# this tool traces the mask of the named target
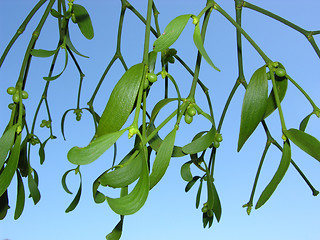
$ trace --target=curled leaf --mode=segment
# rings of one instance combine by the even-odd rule
[[[180,171],[182,179],[188,182],[192,180],[193,178],[193,176],[192,176],[190,167],[192,163],[192,161],[187,161],[189,162],[184,163],[182,166]]]

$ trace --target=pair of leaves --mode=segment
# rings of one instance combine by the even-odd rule
[[[169,48],[179,37],[189,20],[193,15],[191,14],[186,14],[177,17],[170,22],[166,27],[163,34],[154,42],[154,46],[153,51],[157,52],[161,51],[162,52]],[[220,71],[213,63],[209,56],[208,55],[204,47],[203,40],[198,22],[195,26],[194,35],[193,33],[193,38],[195,45],[201,54],[211,67],[212,66],[215,70]]]
[[[125,72],[114,88],[111,94],[107,104],[102,115],[101,116],[97,130],[97,136],[101,136],[105,134],[115,132],[121,129],[122,126],[124,125],[132,111],[137,95],[142,80],[145,67],[144,64],[140,63],[133,66]]]

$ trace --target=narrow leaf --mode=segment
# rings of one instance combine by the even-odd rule
[[[267,104],[268,90],[268,82],[266,74],[266,67],[264,66],[254,72],[251,78],[245,93],[242,108],[241,117],[240,130],[238,144],[238,150],[239,152],[246,141],[254,131],[260,122],[263,118],[266,111]]]
[[[82,57],[89,58],[89,57],[82,54],[78,51],[77,50],[72,43],[72,42],[70,38],[69,32],[67,32],[66,39],[66,44],[69,48],[69,49],[78,55]]]
[[[222,212],[221,203],[219,197],[219,196],[216,189],[214,183],[213,186],[213,194],[214,200],[213,211],[215,215],[218,222],[220,221]]]
[[[38,182],[36,180],[36,176],[34,179],[31,173],[29,173],[28,176],[28,185],[30,193],[30,195],[32,198],[35,205],[38,203],[41,197],[40,190],[39,192],[38,186]]]
[[[90,40],[91,39],[94,37],[94,32],[91,20],[89,15],[86,9],[82,6],[78,4],[73,4],[73,12],[77,23],[80,30],[85,37]]]
[[[280,183],[284,176],[290,164],[291,158],[291,150],[290,146],[289,141],[285,141],[284,144],[282,152],[282,157],[278,168],[275,174],[268,185],[267,186],[264,190],[259,198],[255,207],[257,209],[259,208],[266,203],[276,189],[279,183]]]
[[[160,146],[154,161],[151,174],[150,175],[150,189],[152,189],[161,179],[164,175],[169,165],[169,164],[173,150],[175,139],[177,128],[176,130],[176,126],[164,139]]]
[[[25,192],[23,183],[22,178],[19,172],[20,171],[16,171],[17,175],[17,195],[16,206],[15,210],[14,217],[15,220],[19,218],[21,215],[23,211],[25,203]]]
[[[0,197],[0,220],[3,220],[5,217],[7,213],[7,210],[10,208],[9,203],[7,189]]]
[[[193,177],[191,173],[190,165],[192,164],[192,161],[187,161],[189,162],[184,163],[182,166],[180,171],[182,179],[188,182],[192,180],[193,178]]]
[[[9,158],[5,167],[3,171],[1,172],[0,177],[0,196],[4,193],[10,184],[18,165],[19,158],[20,152],[21,138],[21,134],[18,134],[15,140],[15,143],[11,151]]]
[[[319,140],[312,136],[302,131],[295,129],[290,129],[285,131],[284,130],[284,134],[297,146],[311,156],[320,161],[320,144]]]
[[[306,128],[310,118],[311,117],[313,113],[311,113],[305,117],[301,122],[299,126],[299,130],[304,132]]]
[[[54,50],[35,49],[32,49],[31,51],[31,55],[37,57],[45,57],[43,58],[52,56],[60,49],[58,48]]]
[[[72,193],[68,188],[66,182],[66,178],[67,176],[70,172],[75,170],[76,169],[71,169],[67,171],[63,174],[61,181],[62,186],[65,191],[69,194],[73,194]]]
[[[216,130],[212,127],[206,134],[196,139],[190,143],[186,145],[182,148],[182,151],[187,154],[194,154],[203,151],[209,147],[214,141],[215,135]]]
[[[81,196],[82,188],[82,177],[80,172],[79,171],[80,183],[79,188],[76,195],[73,200],[70,204],[65,211],[67,213],[74,210],[78,204]]]
[[[126,130],[126,129],[123,130],[103,135],[91,141],[88,146],[84,147],[85,148],[74,147],[70,149],[67,155],[68,160],[72,163],[78,165],[83,165],[91,163],[101,156],[104,152],[108,150],[118,139]]]
[[[146,148],[144,148],[143,161],[142,159],[143,165],[142,170],[140,178],[137,183],[133,190],[127,195],[119,198],[114,198],[106,197],[106,199],[111,209],[116,213],[120,215],[129,215],[133,214],[139,210],[144,204],[148,196],[150,185],[149,171],[148,169],[147,160],[146,158],[147,152]]]
[[[106,238],[108,240],[119,240],[122,234],[123,223],[124,217],[125,216],[121,216],[121,218],[117,225],[115,227],[112,231],[112,232],[107,235]]]
[[[210,66],[211,66],[216,70],[220,72],[220,69],[215,66],[210,58],[207,53],[204,47],[203,38],[202,40],[199,24],[196,24],[193,36],[193,38],[195,45],[203,57],[207,62]]]
[[[43,77],[43,79],[47,81],[51,81],[55,80],[61,76],[65,70],[67,66],[68,60],[68,53],[66,48],[64,48],[65,52],[65,63],[64,67],[60,73],[54,76]]]
[[[148,68],[149,72],[154,72],[155,68],[156,61],[157,59],[157,52],[153,51],[151,51],[150,53],[149,51],[148,58]]]
[[[201,178],[200,182],[196,197],[196,208],[198,209],[200,202],[201,195],[202,189],[203,180]]]
[[[154,46],[153,51],[158,52],[163,51],[170,47],[179,37],[188,22],[188,21],[192,15],[193,14],[185,14],[187,15],[182,15],[177,17],[170,22],[166,27],[162,35],[157,39],[155,41],[153,45]]]
[[[0,139],[0,169],[2,168],[4,164],[7,157],[8,153],[12,147],[14,142],[14,139],[17,127],[17,124],[10,127],[10,128],[6,130]]]
[[[101,117],[97,130],[97,135],[100,136],[104,134],[114,132],[120,130],[127,120],[132,110],[137,96],[141,81],[143,77],[144,68],[144,64],[140,63],[133,66],[125,72],[114,88],[111,94],[107,104]]]
[[[185,192],[187,192],[191,189],[198,179],[200,179],[200,177],[198,176],[194,176],[192,180],[189,182],[188,183],[185,188]]]

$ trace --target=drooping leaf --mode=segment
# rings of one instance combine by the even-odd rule
[[[141,154],[145,157],[142,159],[143,165],[140,178],[139,179],[136,185],[132,191],[127,195],[119,198],[114,198],[106,197],[106,199],[111,209],[116,213],[120,215],[129,215],[133,214],[139,210],[144,204],[148,196],[150,185],[149,171],[148,168],[146,156],[147,156],[147,150],[145,147],[143,150],[143,154]]]
[[[201,179],[200,182],[196,197],[196,208],[198,209],[200,202],[201,195],[202,189],[203,179]]]
[[[80,181],[79,188],[77,192],[77,193],[72,201],[65,211],[67,213],[74,210],[78,204],[81,196],[82,188],[82,179],[81,172],[76,170],[75,169],[76,173],[79,173]]]
[[[276,189],[279,183],[280,183],[284,176],[290,164],[291,158],[291,150],[289,141],[285,141],[284,144],[282,152],[282,157],[278,168],[275,174],[269,183],[260,196],[255,207],[257,209],[259,208],[266,203]]]
[[[97,130],[97,137],[102,135],[120,130],[127,120],[133,108],[143,76],[144,70],[144,64],[140,63],[133,66],[125,72],[114,88],[111,94],[107,104],[101,117],[99,123]]]
[[[220,221],[222,212],[221,203],[219,197],[219,196],[216,189],[214,183],[213,186],[213,194],[214,200],[213,211],[215,215],[218,222]]]
[[[164,139],[160,146],[154,161],[151,174],[150,175],[150,189],[152,189],[161,179],[164,175],[169,165],[174,146],[175,139],[177,128],[176,130],[176,126]]]
[[[150,53],[149,51],[148,60],[148,68],[149,72],[154,72],[156,62],[157,58],[157,52],[153,51],[151,51]]]
[[[65,70],[67,66],[68,60],[68,53],[66,47],[64,47],[65,53],[65,62],[64,67],[60,73],[54,76],[43,77],[43,79],[47,81],[51,81],[55,80],[61,76]]]
[[[127,129],[123,129],[123,130],[102,135],[103,136],[98,137],[90,142],[88,146],[82,148],[76,147],[71,148],[68,153],[67,156],[68,160],[72,163],[78,165],[83,165],[91,163],[101,156],[104,152],[108,150],[118,139],[126,130]]]
[[[70,36],[69,32],[67,32],[66,39],[66,44],[69,48],[69,49],[78,55],[86,58],[90,58],[89,57],[82,54],[78,51],[77,50],[74,46],[70,38]]]
[[[319,140],[312,136],[300,130],[294,129],[284,130],[284,134],[297,146],[311,156],[320,161],[320,144]]]
[[[182,151],[187,154],[194,154],[205,150],[206,149],[214,142],[216,130],[212,127],[206,134],[196,139],[190,143],[182,147]]]
[[[238,151],[240,151],[242,147],[247,140],[254,131],[260,122],[263,118],[266,110],[267,105],[268,91],[268,82],[266,74],[266,67],[264,66],[254,72],[251,78],[245,93],[242,108],[241,117],[240,130],[238,144]]]
[[[185,192],[187,192],[191,189],[198,179],[200,179],[200,177],[198,176],[194,176],[192,180],[189,182],[188,183],[185,188]]]
[[[102,186],[109,186],[114,188],[118,188],[127,186],[132,183],[137,179],[138,179],[141,174],[143,158],[143,153],[142,153],[137,150],[128,155],[126,155],[130,158],[128,160],[124,162],[120,162],[119,165],[115,166],[113,171],[109,171],[102,174],[98,179],[98,180]]]
[[[212,225],[213,221],[213,214],[212,216],[208,216],[207,213],[203,213],[203,225],[204,229],[208,224],[209,229]]]
[[[14,142],[14,139],[17,127],[17,123],[6,130],[0,139],[0,169],[2,168],[4,164],[7,157],[8,153],[12,147]]]
[[[311,117],[313,113],[311,113],[307,115],[301,122],[299,126],[299,130],[304,132],[306,128],[310,118]]]
[[[8,194],[7,189],[0,197],[0,220],[3,220],[5,217],[7,213],[7,210],[10,208],[9,203]]]
[[[19,171],[21,175],[21,176],[26,177],[28,174],[29,170],[29,166],[27,152],[27,145],[29,138],[29,136],[26,136],[24,140],[23,140],[20,148],[20,152],[18,166]]]
[[[63,174],[61,181],[62,186],[66,193],[67,192],[68,194],[72,194],[72,193],[68,188],[66,182],[66,178],[69,173],[73,171],[75,171],[75,169],[71,169],[67,171]]]
[[[34,170],[35,176],[34,178],[30,172],[28,175],[28,187],[30,192],[30,196],[31,196],[35,205],[38,203],[41,197],[40,190],[39,192],[38,186],[38,182],[36,178],[36,174]]]
[[[185,14],[187,15],[182,15],[177,17],[170,22],[166,27],[162,35],[157,39],[155,41],[153,45],[154,46],[153,51],[158,52],[163,51],[170,47],[179,37],[186,25],[192,14]]]
[[[40,160],[40,164],[43,164],[45,160],[45,150],[44,150],[47,143],[51,138],[47,138],[42,144],[40,141],[39,154]]]
[[[91,20],[89,15],[86,9],[82,6],[78,4],[73,4],[73,11],[76,22],[81,32],[86,38],[90,40],[91,39],[94,37],[94,32]]]
[[[158,152],[159,148],[163,141],[158,134],[157,132],[150,140],[149,143],[150,147],[156,152]],[[187,155],[182,151],[182,147],[176,146],[174,146],[172,154],[172,157],[181,157]],[[150,124],[147,130],[147,135],[149,136],[155,129],[155,128],[154,124]]]
[[[16,137],[13,148],[12,149],[9,158],[5,167],[3,171],[1,172],[0,177],[0,196],[4,193],[10,184],[16,170],[18,166],[19,157],[20,153],[21,138],[21,134],[18,134]]]
[[[205,50],[203,41],[200,30],[199,24],[196,24],[193,36],[193,40],[198,50],[206,61],[211,66],[216,70],[220,72],[220,69],[215,66]]]
[[[122,234],[123,223],[124,217],[125,216],[121,216],[121,218],[117,225],[115,227],[112,231],[112,232],[107,235],[106,238],[108,240],[119,240]]]
[[[23,183],[22,178],[19,172],[20,171],[16,171],[17,175],[17,195],[16,206],[15,210],[14,217],[15,220],[19,218],[21,215],[23,211],[25,203],[25,192]]]
[[[161,100],[154,106],[154,107],[151,114],[150,121],[152,124],[154,121],[161,109],[169,103],[173,101],[178,100],[178,98],[166,98]]]
[[[59,51],[59,48],[58,48],[54,50],[35,49],[32,49],[31,51],[31,55],[35,57],[42,57],[44,58],[52,56],[57,52]]]

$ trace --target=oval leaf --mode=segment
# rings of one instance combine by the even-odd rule
[[[103,135],[91,141],[88,146],[84,147],[85,148],[74,147],[70,149],[67,155],[68,160],[72,163],[78,165],[83,165],[91,163],[101,156],[104,152],[108,150],[118,139],[126,130],[126,129],[123,130]]]
[[[259,198],[257,203],[255,207],[257,209],[264,205],[271,196],[276,189],[279,183],[280,183],[284,176],[290,164],[291,158],[291,150],[290,146],[289,141],[285,141],[284,144],[282,152],[282,157],[278,168],[275,174],[268,185],[267,186],[264,190]]]
[[[82,6],[78,4],[73,4],[73,12],[77,23],[80,30],[84,36],[88,39],[92,39],[94,36],[94,32],[91,20],[89,15],[86,9]]]
[[[152,171],[150,175],[150,189],[152,189],[161,179],[164,175],[169,165],[174,146],[175,139],[177,128],[175,127],[165,138],[161,144],[158,151],[156,156],[152,167]]]
[[[245,93],[242,108],[241,117],[240,130],[238,144],[238,150],[239,152],[246,141],[254,131],[262,119],[266,111],[268,94],[268,82],[266,74],[266,67],[264,66],[254,72],[251,78]]]
[[[163,34],[157,39],[155,41],[153,45],[154,46],[153,51],[158,52],[163,51],[170,47],[179,37],[188,22],[188,21],[192,15],[193,14],[185,14],[187,15],[182,15],[177,17],[170,22],[166,27]]]
[[[116,213],[120,215],[129,215],[133,214],[139,210],[144,204],[148,196],[150,186],[150,182],[148,166],[146,157],[147,153],[147,151],[145,147],[143,151],[142,165],[143,164],[141,175],[139,180],[134,188],[128,195],[118,198],[114,198],[106,197],[106,199],[111,209]]]
[[[196,24],[193,36],[193,38],[195,45],[203,57],[207,62],[210,66],[211,66],[216,70],[220,72],[220,69],[215,66],[210,58],[207,53],[204,47],[203,40],[201,36],[201,34],[199,24]]]
[[[141,81],[143,77],[144,68],[144,64],[141,63],[133,66],[125,72],[114,88],[111,94],[107,104],[101,117],[99,123],[97,130],[97,135],[100,136],[104,134],[114,132],[120,130],[127,120],[132,110],[137,96]]]
[[[295,129],[284,130],[284,134],[297,146],[311,156],[320,161],[320,142],[314,137],[302,131]]]
[[[194,154],[203,151],[209,147],[214,142],[215,136],[215,129],[212,127],[206,134],[196,139],[190,143],[186,145],[182,148],[182,151],[187,154]]]

